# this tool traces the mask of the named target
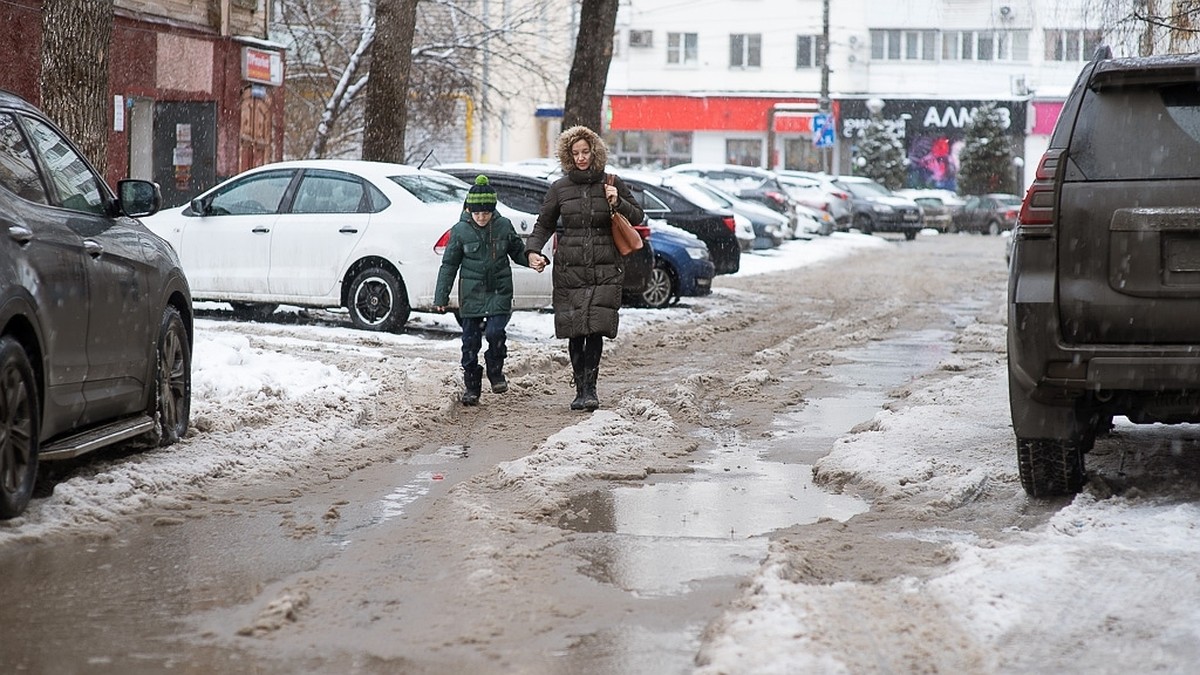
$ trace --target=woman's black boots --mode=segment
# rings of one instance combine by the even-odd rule
[[[585,388],[583,338],[569,338],[568,349],[573,375],[573,381],[576,391],[576,396],[570,405],[570,410],[584,410]]]
[[[571,410],[595,411],[599,406],[596,390],[599,364],[603,346],[603,337],[599,334],[569,339],[568,349],[573,371],[573,376],[576,389],[576,397],[571,404]]]

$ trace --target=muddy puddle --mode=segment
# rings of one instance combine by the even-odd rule
[[[828,518],[844,521],[869,508],[860,498],[828,493],[812,484],[812,463],[829,451],[837,439],[874,417],[887,400],[889,391],[936,367],[950,353],[952,332],[936,330],[898,334],[890,339],[838,352],[839,363],[827,369],[830,374],[803,405],[779,415],[768,438],[743,439],[734,431],[723,431],[721,437],[704,438],[694,473],[651,476],[643,483],[590,492],[576,497],[558,525],[581,535],[576,553],[587,562],[580,571],[598,582],[610,584],[636,596],[666,601],[696,593],[705,587],[752,575],[766,554],[771,532]],[[636,640],[618,634],[590,635],[579,646],[607,645],[608,654],[628,656],[638,651]],[[698,638],[697,633],[679,632],[655,636],[665,650],[686,657]]]

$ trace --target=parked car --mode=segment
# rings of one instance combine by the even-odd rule
[[[689,179],[664,172],[649,172],[621,169],[616,171],[630,186],[647,216],[665,221],[670,224],[690,232],[702,240],[708,246],[717,275],[736,273],[740,266],[741,246],[738,238],[735,214],[731,211],[697,203],[695,196],[687,193]]]
[[[459,220],[469,185],[445,173],[398,164],[348,160],[304,160],[267,164],[237,175],[183,205],[165,210],[145,220],[148,227],[168,241],[178,253],[196,300],[229,302],[235,310],[250,316],[272,312],[280,304],[325,308],[345,308],[353,325],[363,330],[400,331],[413,310],[431,311],[438,270],[450,227]],[[514,309],[541,309],[551,304],[552,277],[514,264]],[[519,235],[531,232],[535,215],[511,208],[501,200],[498,210],[512,220]],[[457,292],[451,292],[451,306],[457,306]],[[551,243],[544,252],[552,257]]]
[[[761,168],[728,164],[685,163],[669,167],[666,171],[673,173],[680,173],[699,177],[715,185],[740,198],[761,203],[787,217],[790,227],[795,228],[795,202],[773,172]]]
[[[1077,494],[1085,484],[1084,455],[1092,448],[1096,435],[1109,429],[1115,415],[1137,424],[1200,423],[1200,361],[1200,190],[1200,112],[1195,93],[1200,85],[1200,56],[1194,53],[1114,59],[1104,46],[1084,65],[1066,100],[1022,205],[1014,233],[1008,287],[1007,355],[1011,420],[1016,439],[1017,465],[1023,489],[1033,497]]]
[[[801,204],[796,207],[797,223],[795,230],[795,238],[805,238],[810,239],[814,236],[828,236],[838,229],[837,223],[831,213],[825,210],[821,210]]]
[[[641,304],[646,307],[661,308],[677,302],[680,297],[701,296],[711,293],[711,283],[715,273],[707,245],[693,234],[655,219],[648,219],[655,256],[655,269],[650,282],[639,298]]]
[[[958,231],[987,233],[992,235],[1011,230],[1015,224],[1023,199],[1017,195],[994,193],[966,197],[962,206],[952,214],[952,229]]]
[[[851,194],[853,203],[853,225],[863,233],[868,234],[876,232],[896,232],[904,234],[906,240],[913,240],[924,225],[922,219],[920,206],[910,199],[896,195],[879,183],[869,178],[857,176],[839,176],[833,182]]]
[[[954,232],[953,215],[963,205],[964,200],[952,191],[941,189],[902,189],[894,191],[895,194],[909,198],[916,202],[922,209],[925,226],[943,232]]]
[[[689,180],[687,190],[698,202],[706,197],[715,208],[727,209],[750,220],[755,235],[751,246],[751,250],[763,250],[777,248],[784,240],[793,238],[794,229],[784,215],[773,210],[760,203],[744,200],[725,191],[701,178],[682,174],[681,178]]]
[[[480,173],[488,176],[490,185],[496,189],[498,198],[503,203],[523,213],[533,214],[535,218],[527,223],[528,227],[517,229],[524,235],[530,234],[546,193],[558,174],[547,170],[541,163],[502,165],[482,163],[453,163],[436,166],[435,170],[451,175],[470,184]],[[647,288],[652,276],[655,264],[655,258],[652,246],[649,242],[650,230],[644,223],[634,227],[643,238],[644,247],[625,256],[624,294],[627,299],[636,300]]]
[[[822,173],[793,170],[777,170],[776,174],[781,184],[798,203],[830,213],[835,222],[837,230],[847,231],[852,223],[853,207],[851,194],[835,184],[832,176]]]
[[[70,458],[119,443],[170,445],[185,435],[189,426],[191,393],[192,307],[187,280],[171,247],[136,220],[158,210],[161,199],[156,184],[139,180],[121,180],[115,195],[78,149],[40,110],[14,94],[0,91],[0,218],[7,232],[0,245],[0,421],[0,519],[21,515],[31,498],[40,462]]]

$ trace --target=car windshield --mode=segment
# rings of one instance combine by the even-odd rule
[[[887,196],[890,194],[888,190],[879,184],[872,182],[846,182],[841,184],[850,192],[857,197],[866,198],[880,196]]]
[[[1195,177],[1200,171],[1200,94],[1194,82],[1165,83],[1148,77],[1144,82],[1134,79],[1124,86],[1090,89],[1085,94],[1078,117],[1078,129],[1071,141],[1071,158],[1089,180],[1123,180],[1151,177],[1158,179]],[[1148,149],[1142,152],[1130,152],[1130,144],[1112,141],[1129,136],[1130,130],[1136,130],[1138,147]]]
[[[675,186],[679,193],[687,199],[703,209],[712,210],[728,209],[732,206],[731,202],[719,196],[717,192],[700,183],[681,182]]]
[[[388,178],[412,194],[423,203],[461,203],[465,201],[469,188],[466,184],[455,178],[447,176],[437,176],[429,174],[406,174],[392,176]]]
[[[1003,195],[995,197],[995,199],[998,204],[1002,206],[1020,206],[1023,201],[1021,197],[1013,195]]]

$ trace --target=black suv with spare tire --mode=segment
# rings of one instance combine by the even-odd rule
[[[1028,495],[1045,497],[1078,493],[1084,485],[1084,454],[1092,448],[1096,434],[1109,430],[1114,416],[1124,416],[1135,423],[1200,423],[1200,54],[1114,59],[1106,46],[1083,69],[1064,107],[1023,202],[1013,237],[1008,290],[1008,359],[1010,403],[1021,483]]]

